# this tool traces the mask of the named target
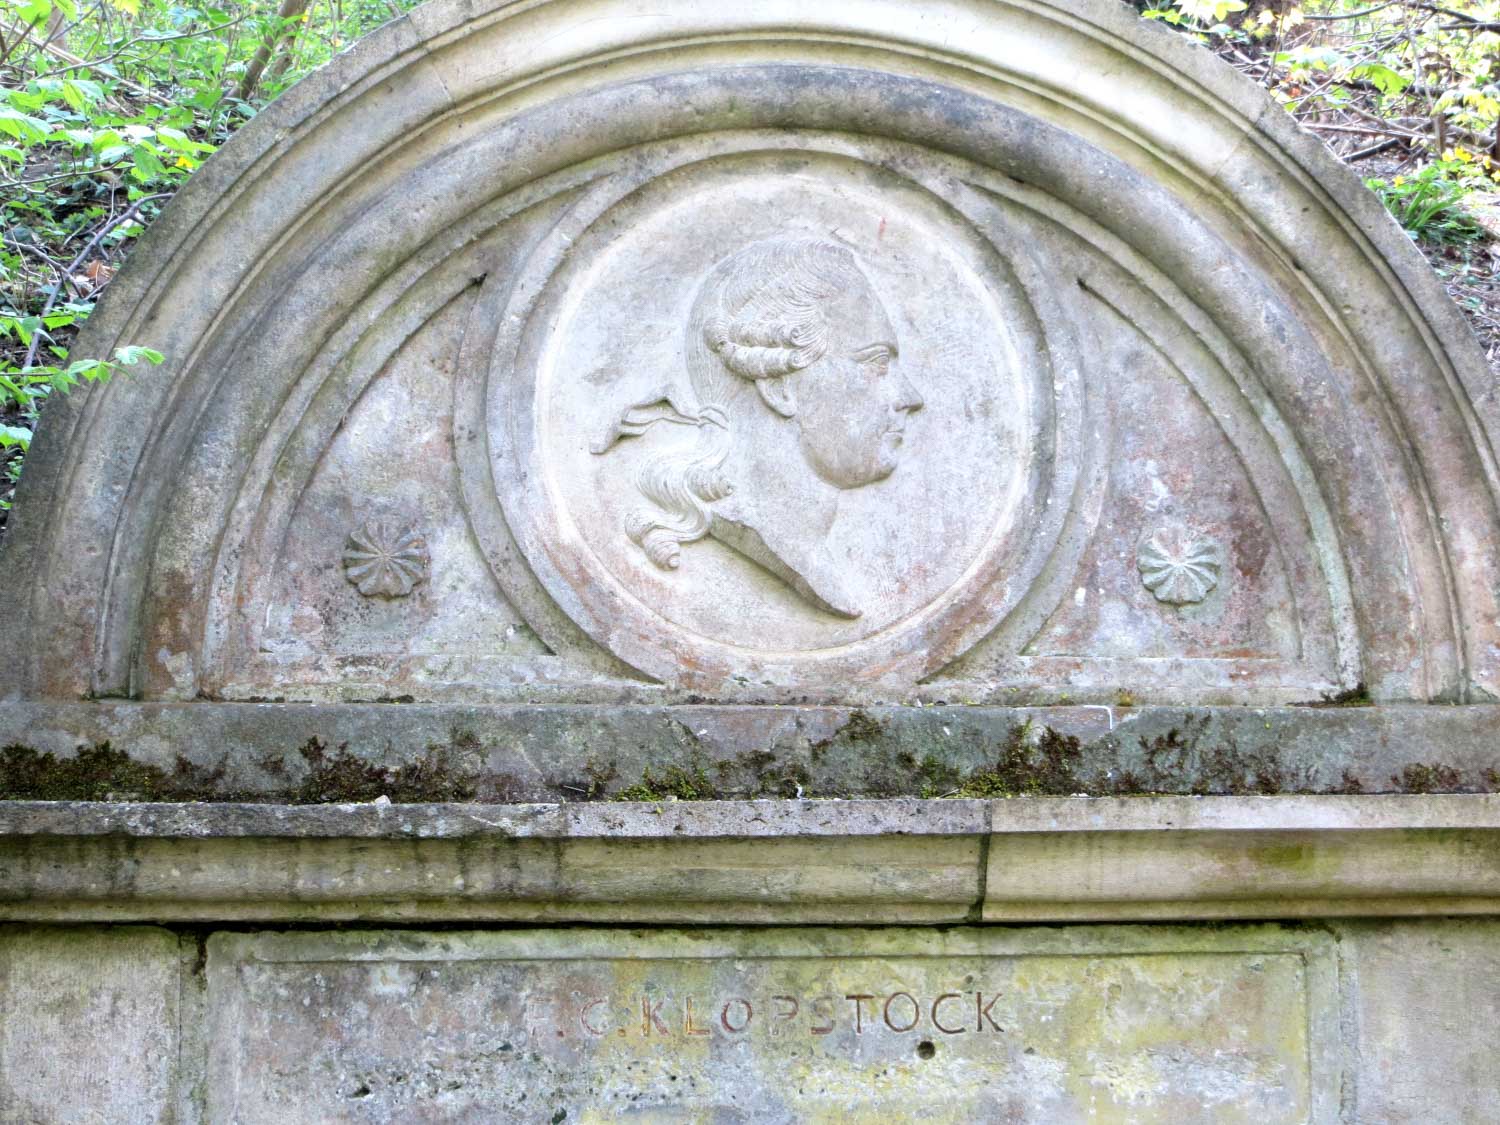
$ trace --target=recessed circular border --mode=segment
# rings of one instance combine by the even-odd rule
[[[1069,519],[1084,457],[1080,445],[1088,414],[1075,330],[1044,276],[993,201],[967,187],[962,163],[901,142],[824,133],[748,130],[700,136],[694,146],[644,146],[603,174],[568,203],[515,274],[486,280],[466,334],[466,368],[485,367],[483,409],[472,421],[485,429],[492,480],[465,482],[466,503],[488,509],[473,521],[498,580],[534,629],[556,652],[578,653],[583,635],[636,671],[664,683],[694,690],[721,690],[734,684],[811,691],[853,683],[911,685],[945,665],[997,628],[1033,591]],[[994,535],[958,580],[921,609],[865,638],[826,648],[775,653],[726,643],[683,630],[640,600],[592,557],[585,544],[564,534],[540,467],[535,378],[569,250],[589,227],[627,197],[655,179],[704,161],[759,152],[781,154],[802,151],[870,163],[932,197],[985,243],[989,267],[1002,277],[1022,321],[1023,361],[1034,363],[1036,428],[1023,534]],[[477,341],[491,341],[486,357],[474,354]]]

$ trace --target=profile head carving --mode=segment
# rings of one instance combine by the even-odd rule
[[[898,350],[895,332],[881,303],[849,248],[813,238],[782,238],[753,244],[721,261],[702,283],[690,314],[686,356],[689,375],[700,405],[719,407],[732,421],[734,410],[757,405],[742,402],[752,387],[764,406],[796,427],[807,463],[823,480],[839,489],[857,488],[888,477],[896,468],[907,416],[923,404],[919,394],[895,368]]]
[[[620,438],[641,434],[658,420],[698,426],[696,448],[648,460],[636,482],[648,504],[627,520],[627,533],[659,567],[678,567],[681,545],[711,534],[792,582],[801,591],[807,583],[791,556],[820,549],[839,492],[885,480],[898,466],[907,418],[922,406],[921,396],[897,369],[898,343],[889,316],[851,250],[831,241],[804,237],[784,237],[751,244],[721,260],[701,282],[690,310],[684,356],[696,408],[687,412],[664,395],[631,407],[594,451],[603,452]],[[734,495],[733,516],[714,507]],[[798,511],[810,512],[799,531]]]

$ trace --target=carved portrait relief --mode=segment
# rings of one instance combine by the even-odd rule
[[[557,613],[626,663],[672,681],[796,686],[815,676],[908,678],[950,646],[971,642],[1024,593],[1055,525],[1067,510],[1048,499],[1059,465],[1055,412],[1075,392],[1061,388],[1029,294],[988,236],[927,186],[847,153],[755,151],[679,161],[683,164],[596,185],[543,237],[528,266],[486,316],[499,327],[490,352],[486,428],[505,529]],[[502,577],[517,554],[494,550]],[[1072,406],[1063,422],[1075,428],[1083,415]]]
[[[842,618],[858,618],[863,612],[825,541],[838,511],[840,494],[887,479],[899,465],[909,415],[923,407],[922,396],[901,370],[896,330],[852,250],[828,240],[785,236],[754,243],[722,259],[699,287],[686,325],[685,364],[695,402],[692,414],[681,413],[667,400],[634,404],[594,449],[606,454],[620,438],[642,435],[655,423],[693,426],[698,436],[692,450],[653,457],[636,479],[644,504],[627,519],[626,532],[658,567],[679,568],[683,546],[709,535],[782,579],[813,606]]]

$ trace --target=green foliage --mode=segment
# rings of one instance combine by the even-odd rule
[[[1462,206],[1468,191],[1464,178],[1465,164],[1452,159],[1430,162],[1412,176],[1398,175],[1389,180],[1374,178],[1367,179],[1366,184],[1379,195],[1388,209],[1412,237],[1435,242],[1460,243],[1485,238],[1486,232]]]
[[[1201,38],[1203,34],[1221,35],[1230,34],[1233,30],[1224,22],[1231,14],[1244,12],[1248,6],[1245,0],[1172,0],[1172,7],[1145,9],[1142,13],[1143,18],[1159,20],[1197,33]]]
[[[1494,145],[1494,130],[1500,117],[1500,0],[1453,0],[1440,6],[1420,0],[1311,0],[1302,4],[1276,0],[1173,0],[1144,10],[1143,16],[1174,24],[1201,38],[1212,38],[1230,49],[1226,56],[1254,76],[1299,117],[1352,107],[1371,117],[1371,136],[1379,136],[1381,121],[1420,118],[1434,122],[1431,155],[1437,155],[1456,143],[1479,149],[1482,140]]]
[[[315,0],[289,19],[276,0],[198,3],[188,0],[0,0],[0,385],[0,527],[44,400],[54,392],[107,379],[124,369],[159,363],[163,358],[140,341],[107,359],[70,356],[71,342],[130,245],[192,172],[265,102],[358,37],[410,7],[415,0]]]
[[[16,418],[20,424],[0,423],[0,457],[4,458],[4,489],[0,493],[0,511],[8,511],[11,505],[10,494],[19,478],[25,452],[30,448],[41,402],[53,392],[65,393],[81,383],[105,382],[118,371],[144,361],[150,365],[160,364],[164,358],[161,352],[141,346],[129,346],[116,349],[113,360],[74,360],[62,366],[51,365],[16,367],[0,359],[0,395],[12,409],[3,416]],[[0,331],[12,329],[20,335],[23,322],[39,319],[0,316]]]
[[[1294,116],[1349,162],[1378,161],[1364,180],[1411,235],[1435,254],[1485,242],[1489,236],[1473,214],[1475,192],[1494,193],[1500,183],[1500,0],[1451,0],[1439,5],[1420,0],[1254,0],[1226,4],[1215,0],[1163,0],[1141,14],[1171,24],[1204,42],[1264,87]],[[1500,321],[1478,314],[1480,328],[1500,329]]]

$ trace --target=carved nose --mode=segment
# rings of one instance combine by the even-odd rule
[[[924,400],[910,381],[903,375],[898,375],[896,409],[905,412],[914,412],[921,409],[924,405]]]

